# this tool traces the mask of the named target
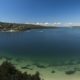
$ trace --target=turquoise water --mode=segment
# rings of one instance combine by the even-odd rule
[[[45,29],[41,30],[43,29],[39,30],[41,29],[32,30],[24,32],[11,32],[13,33],[7,32],[0,32],[0,54],[3,55],[13,56],[22,57],[30,57],[31,59],[34,58],[35,60],[38,59],[42,61],[44,60],[45,61],[47,60],[54,61],[54,59],[58,60],[60,59],[64,60],[65,59],[72,58],[76,57],[77,59],[80,55],[80,29],[64,28],[60,28],[58,29]]]

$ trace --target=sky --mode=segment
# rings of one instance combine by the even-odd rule
[[[33,23],[38,22],[44,23],[45,22],[51,23],[55,22],[62,23],[79,23],[80,21],[80,0],[0,0],[0,21],[9,22],[15,22],[24,23],[29,22]]]

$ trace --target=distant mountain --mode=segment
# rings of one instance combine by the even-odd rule
[[[13,23],[0,22],[0,31],[8,31],[13,32],[20,31],[24,31],[32,29],[46,29],[51,28],[55,28],[57,27],[47,26],[36,25],[34,24],[35,25],[31,24],[25,24]]]

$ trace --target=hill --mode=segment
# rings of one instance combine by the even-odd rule
[[[0,31],[15,32],[20,31],[24,31],[34,29],[44,29],[55,28],[57,27],[47,26],[36,25],[30,24],[22,24],[14,23],[10,23],[0,22]]]

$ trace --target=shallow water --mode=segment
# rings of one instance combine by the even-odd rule
[[[36,61],[39,60],[39,61],[43,61],[48,62],[48,61],[53,62],[61,60],[64,61],[64,59],[67,59],[68,60],[72,58],[79,58],[80,54],[80,29],[64,28],[60,28],[58,29],[45,29],[41,30],[43,29],[32,30],[24,32],[0,32],[0,54],[3,55],[13,56],[22,57],[33,59]]]

